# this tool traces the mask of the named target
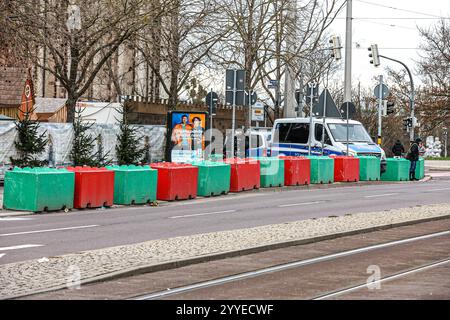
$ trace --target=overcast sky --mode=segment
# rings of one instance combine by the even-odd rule
[[[440,16],[450,18],[450,0],[353,0],[353,39],[352,86],[356,86],[359,80],[363,87],[372,86],[371,78],[385,73],[384,66],[402,68],[399,64],[382,59],[381,65],[377,68],[370,64],[367,49],[371,44],[378,44],[380,54],[388,56],[404,62],[415,73],[415,60],[419,59],[420,50],[418,49],[421,41],[417,27],[428,27],[438,22]],[[345,7],[332,24],[330,32],[340,36],[342,44],[345,47],[345,20],[346,12]],[[344,58],[340,62],[342,71],[344,67]],[[416,74],[414,81],[420,82]],[[343,80],[343,71],[341,77]]]

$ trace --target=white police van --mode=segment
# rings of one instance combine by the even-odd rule
[[[271,140],[269,144],[269,155],[275,156],[279,155],[296,156],[308,155],[309,150],[308,145],[310,126],[310,118],[283,118],[276,120],[272,129]],[[381,158],[380,172],[385,172],[386,168],[386,156],[384,151],[381,147],[374,143],[364,127],[360,122],[353,120],[349,120],[349,144],[348,148],[350,156],[375,156]],[[346,155],[347,149],[347,121],[335,118],[325,118],[325,124],[324,155]],[[322,155],[322,141],[323,119],[319,118],[313,118],[313,131],[311,145],[311,155]]]

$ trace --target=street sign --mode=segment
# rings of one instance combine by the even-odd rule
[[[313,89],[313,103],[317,102],[316,100],[319,95],[318,93],[319,91],[319,86],[317,83],[316,85]],[[311,86],[308,85],[305,96],[306,97],[306,101],[308,104],[311,103]]]
[[[379,99],[384,99],[388,96],[389,92],[389,90],[387,86],[383,84],[382,87],[381,94],[381,98],[380,95],[380,84],[379,84],[375,87],[374,91],[374,95]]]
[[[348,110],[349,114],[348,118],[350,119],[354,116],[356,112],[356,108],[354,104],[351,102],[344,102],[340,107],[340,112],[343,118],[346,119],[347,117],[347,103],[348,105]]]
[[[256,122],[263,121],[264,121],[264,105],[261,103],[255,103],[252,107],[252,111],[251,120]]]
[[[226,89],[225,102],[229,105],[233,105],[233,93],[235,90],[236,94],[234,104],[237,105],[245,105],[244,100],[245,78],[245,70],[240,70],[226,69],[226,77],[225,81],[226,85]]]
[[[206,103],[209,109],[209,111],[210,115],[214,115],[216,114],[217,104],[219,99],[217,93],[212,91],[206,95]]]
[[[323,117],[323,113],[325,98],[325,94],[326,96],[326,110],[325,117],[328,117],[341,118],[341,115],[328,89],[324,89],[319,98],[319,99],[318,103],[313,105],[313,109],[312,109],[314,117]]]
[[[268,84],[268,88],[270,89],[274,89],[278,88],[278,81],[276,80],[269,80]]]

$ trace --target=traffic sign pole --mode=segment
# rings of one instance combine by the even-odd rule
[[[311,155],[311,146],[313,127],[313,115],[312,111],[314,102],[314,89],[316,86],[316,84],[312,82],[313,83],[309,83],[310,89],[311,89],[310,92],[310,121],[309,134],[308,149],[308,153],[310,157]]]
[[[347,130],[346,135],[347,135],[346,139],[347,137],[347,142],[346,155],[349,156],[349,102],[346,102],[346,109],[347,125]]]
[[[212,87],[210,90],[211,99],[210,104],[210,146],[212,143],[212,138],[213,120],[213,111],[212,113],[214,101]]]
[[[326,110],[327,96],[325,93],[324,97],[323,112],[323,119],[322,136],[321,142],[322,146],[322,157],[324,154],[324,138],[325,128]],[[325,86],[325,90],[327,89]],[[312,130],[311,127],[310,130]]]
[[[382,109],[383,89],[383,77],[381,74],[379,78],[380,79],[378,99],[378,137],[377,144],[381,146],[381,139],[382,119]]]
[[[235,69],[233,70],[234,76],[233,83],[234,81],[233,88],[233,94],[232,113],[232,130],[231,143],[231,147],[232,157],[234,157],[234,146],[235,126],[235,110],[236,98],[237,70]]]

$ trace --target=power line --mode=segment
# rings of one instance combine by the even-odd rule
[[[376,6],[382,7],[394,10],[402,11],[406,12],[413,13],[426,16],[437,18],[444,18],[446,17],[430,14],[421,12],[410,10],[398,8],[390,6],[383,5],[376,3],[360,0],[355,0],[355,1],[371,5]]]
[[[450,17],[433,18],[429,17],[354,17],[351,19],[358,20],[364,20],[368,19],[377,20],[439,20],[443,19],[446,20],[450,19]],[[345,17],[338,17],[335,19],[345,19]]]
[[[396,25],[394,24],[390,24],[378,22],[367,20],[360,20],[361,22],[365,22],[375,24],[387,26],[397,28],[401,28],[411,30],[418,31],[416,30],[418,29],[409,27]]]

